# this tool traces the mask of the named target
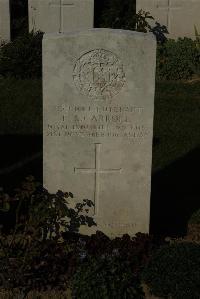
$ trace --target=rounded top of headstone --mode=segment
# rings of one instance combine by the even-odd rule
[[[109,34],[118,35],[122,35],[129,36],[129,38],[143,38],[156,41],[156,38],[154,34],[150,32],[147,32],[147,33],[129,30],[118,29],[102,28],[91,28],[93,29],[80,30],[68,32],[58,33],[45,33],[43,37],[43,40],[51,38],[57,38],[55,39],[63,38],[71,36],[75,36],[79,35],[83,36],[96,35],[101,35],[101,34],[105,35],[105,33]]]

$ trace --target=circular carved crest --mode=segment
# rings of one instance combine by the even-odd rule
[[[108,99],[113,97],[120,92],[125,82],[125,74],[123,70],[123,66],[117,56],[111,52],[107,50],[101,49],[96,49],[82,55],[77,61],[74,70],[73,76],[74,82],[79,91],[84,95],[88,96],[95,99]]]

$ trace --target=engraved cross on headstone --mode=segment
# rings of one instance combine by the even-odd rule
[[[71,8],[75,6],[74,2],[72,1],[74,0],[65,1],[67,0],[51,0],[49,4],[52,7],[59,7],[60,9],[60,14],[59,21],[60,19],[59,26],[59,33],[62,33],[64,30],[64,9],[67,8]]]
[[[157,8],[160,9],[167,10],[167,26],[169,33],[171,29],[171,11],[180,9],[182,7],[181,4],[176,6],[173,4],[174,0],[167,0],[167,6],[161,6],[158,4],[157,3]]]
[[[77,173],[95,174],[94,195],[94,215],[96,215],[98,214],[99,206],[99,202],[100,184],[100,175],[102,174],[121,173],[122,169],[121,168],[117,169],[101,169],[100,159],[100,155],[101,149],[102,144],[98,143],[96,143],[95,146],[95,168],[74,168],[74,172]]]

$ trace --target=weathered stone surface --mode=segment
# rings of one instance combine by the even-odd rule
[[[141,10],[149,11],[156,21],[157,21],[163,25],[167,26],[169,33],[168,37],[171,38],[186,37],[195,38],[195,34],[194,25],[198,28],[200,33],[200,1],[198,0],[141,0],[137,0],[137,11]]]
[[[76,30],[93,28],[94,8],[94,0],[29,0],[29,31],[35,30],[34,31],[40,30],[47,33],[54,33],[74,31]]]
[[[10,13],[9,0],[0,0],[0,41],[10,41]]]
[[[43,49],[44,127],[44,184],[51,193],[59,189],[73,192],[78,201],[87,198],[93,201],[95,205],[91,212],[97,223],[97,228],[110,236],[121,235],[125,233],[132,235],[138,232],[148,232],[149,228],[152,144],[153,126],[154,96],[155,67],[156,61],[156,41],[151,34],[138,33],[129,31],[105,29],[94,29],[72,34],[46,34],[43,41]]]

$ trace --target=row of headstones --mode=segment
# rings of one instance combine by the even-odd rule
[[[40,30],[46,33],[51,33],[60,32],[71,31],[93,27],[94,11],[94,0],[28,0],[28,9],[29,31],[36,31]],[[0,40],[10,41],[11,37],[10,20],[10,0],[0,0]]]
[[[40,30],[47,33],[64,32],[88,28],[93,28],[94,8],[94,0],[28,0],[29,12],[29,31],[35,30],[34,31]],[[142,10],[149,11],[154,18],[162,25],[167,26],[170,38],[185,37],[189,37],[193,38],[195,35],[194,26],[200,29],[200,1],[198,0],[137,0],[137,11]],[[0,39],[10,41],[10,17],[9,0],[0,0]]]

